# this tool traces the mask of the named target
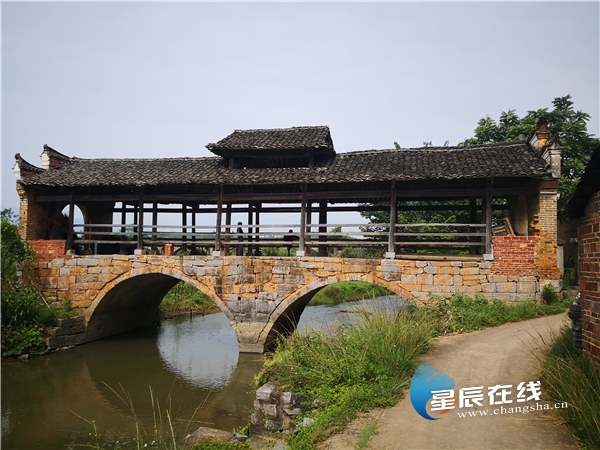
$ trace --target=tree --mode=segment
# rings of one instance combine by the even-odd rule
[[[587,123],[590,119],[590,115],[581,111],[574,110],[571,95],[557,97],[552,101],[553,107],[552,112],[546,108],[528,111],[524,117],[520,118],[514,110],[502,111],[497,122],[488,115],[484,118],[480,119],[474,131],[474,137],[467,139],[458,145],[469,145],[506,142],[525,138],[535,127],[539,118],[543,117],[547,118],[549,128],[554,135],[558,136],[564,147],[562,155],[562,168],[558,207],[559,215],[562,219],[565,205],[570,196],[571,196],[593,150],[600,141],[587,132]]]
[[[14,356],[23,353],[39,353],[43,351],[44,333],[43,325],[51,316],[48,312],[49,308],[44,308],[40,301],[41,297],[36,285],[30,281],[25,283],[17,275],[18,266],[24,266],[35,259],[35,252],[27,242],[21,239],[15,220],[15,216],[10,209],[4,209],[1,214],[1,288],[2,292],[1,313],[1,319],[2,329],[1,336],[2,356]]]

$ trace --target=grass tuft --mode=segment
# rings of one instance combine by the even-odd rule
[[[330,335],[319,332],[299,332],[282,341],[273,356],[265,362],[265,368],[257,378],[258,385],[270,380],[277,380],[282,387],[293,389],[313,399],[318,398],[322,400],[321,407],[308,414],[313,416],[314,422],[291,437],[289,443],[293,449],[313,449],[315,445],[336,432],[343,430],[347,423],[360,411],[366,411],[374,407],[384,407],[394,405],[402,396],[403,390],[409,386],[410,378],[419,363],[419,357],[429,349],[432,339],[427,316],[418,311],[403,310],[399,312],[381,308],[375,311],[362,309],[357,312],[362,318],[357,323],[344,325]]]
[[[499,299],[488,300],[480,294],[476,294],[472,297],[465,295],[456,294],[448,298],[443,298],[435,296],[430,296],[430,303],[423,310],[432,316],[435,327],[433,331],[436,336],[458,332],[470,332],[492,326],[497,326],[505,323],[521,321],[543,316],[561,313],[570,305],[571,300],[560,300],[551,304],[539,304],[534,300],[516,303],[511,305]]]
[[[411,308],[396,309],[381,307],[356,310],[361,319],[352,324],[344,324],[329,335],[318,331],[298,332],[281,341],[275,352],[266,359],[262,371],[256,378],[257,386],[269,381],[276,381],[282,388],[301,393],[310,399],[321,398],[321,405],[316,409],[308,407],[305,417],[310,417],[315,421],[288,437],[290,447],[297,450],[312,449],[333,434],[342,431],[357,413],[375,408],[392,406],[400,399],[420,361],[420,357],[430,348],[434,337],[452,332],[467,332],[511,322],[564,312],[570,301],[539,305],[534,301],[509,305],[501,300],[489,300],[482,296],[455,295],[449,298],[431,297],[428,306],[419,309]]]
[[[571,330],[566,326],[560,334],[556,337],[542,363],[542,371],[540,380],[545,388],[545,392],[553,402],[568,402],[568,407],[555,410],[580,442],[582,449],[597,449],[600,442],[600,369],[594,365],[590,359],[582,356],[580,351],[574,348]]]

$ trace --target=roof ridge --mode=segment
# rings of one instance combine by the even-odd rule
[[[274,131],[287,131],[297,129],[313,129],[324,128],[329,129],[329,125],[316,125],[314,126],[297,126],[285,128],[268,128],[246,129],[235,129],[234,132],[253,132]]]

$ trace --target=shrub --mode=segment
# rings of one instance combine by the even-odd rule
[[[568,288],[576,285],[576,279],[575,270],[572,266],[571,268],[565,268],[564,272],[563,281],[563,286],[564,288]]]
[[[44,326],[53,316],[54,312],[42,303],[41,295],[36,285],[30,280],[25,281],[17,276],[17,270],[19,266],[23,267],[35,261],[35,252],[19,235],[14,215],[11,210],[3,210],[1,214],[1,280],[2,300],[0,309],[2,329],[1,338],[2,356],[14,356],[22,353],[37,354],[42,353],[44,349]]]
[[[541,295],[543,302],[547,304],[551,304],[557,302],[559,298],[555,287],[551,284],[547,284],[543,286]]]

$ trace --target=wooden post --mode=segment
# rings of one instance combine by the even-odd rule
[[[391,257],[392,252],[395,257],[395,238],[397,215],[397,200],[396,185],[395,181],[392,181],[392,184],[390,200],[390,225],[389,229],[388,252],[389,253],[388,257]]]
[[[224,250],[226,255],[229,255],[230,251],[230,246],[227,244],[230,242],[231,238],[231,228],[232,210],[232,206],[231,202],[227,202],[226,215],[226,232]]]
[[[196,238],[195,234],[196,230],[195,225],[196,227],[196,213],[199,212],[199,205],[197,204],[193,204],[191,205],[192,213],[192,230],[191,228],[192,236],[192,247],[195,248],[195,244]]]
[[[125,228],[126,222],[126,206],[127,206],[125,202],[122,202],[121,219],[122,228],[121,226],[121,232],[124,233],[126,232],[126,226]],[[126,253],[125,248],[121,243],[120,252]],[[126,241],[127,237],[123,235],[121,235],[120,240],[122,241]]]
[[[156,225],[157,227],[158,210],[157,201],[153,202],[152,223],[152,239],[153,243],[151,246],[152,250],[156,251],[157,247],[156,241],[157,239],[157,232]]]
[[[305,250],[305,241],[306,209],[307,211],[306,204],[306,185],[304,182],[302,185],[301,204],[300,225],[299,248],[298,252],[302,253],[298,256],[304,256]]]
[[[255,228],[255,232],[258,233],[260,232],[260,212],[262,205],[262,204],[259,200],[255,205],[255,222],[256,226]],[[261,254],[260,243],[260,236],[256,236],[255,239],[258,245],[255,247],[254,254],[256,256],[260,256]]]
[[[133,230],[134,234],[136,234],[137,235],[139,230],[138,223],[138,216],[139,204],[135,205],[137,204],[133,203],[133,226],[134,224]]]
[[[477,224],[477,197],[469,197],[469,224]],[[470,246],[469,251],[470,255],[476,255],[478,251],[477,246]],[[470,237],[470,242],[478,242],[479,237],[474,236]],[[477,228],[469,228],[468,232],[473,232]]]
[[[327,200],[321,200],[319,204],[319,224],[323,225],[327,224]],[[318,252],[319,256],[328,256],[328,247],[324,245],[320,245],[318,248]],[[319,227],[319,233],[327,233],[327,226]],[[319,241],[323,242],[327,242],[327,236],[323,235],[319,235]]]
[[[216,234],[215,251],[220,252],[221,248],[221,235],[222,213],[223,187],[223,184],[219,186],[218,202],[217,206],[216,229]]]
[[[312,229],[311,225],[312,223],[312,211],[313,213],[312,204],[312,200],[311,202],[307,202],[306,209],[306,233],[305,240],[311,240],[312,236],[311,237]],[[306,247],[305,251],[307,252],[308,256],[310,256],[310,249]]]
[[[184,251],[188,249],[186,244],[187,238],[186,233],[187,235],[187,205],[184,201],[184,203],[182,203],[182,239],[183,243],[182,244],[182,248]]]
[[[492,178],[488,178],[486,185],[486,202],[485,209],[486,231],[486,243],[485,247],[486,251],[486,254],[490,254],[492,251],[492,186],[493,182]]]
[[[72,250],[74,246],[74,232],[73,228],[74,224],[74,195],[71,193],[69,196],[69,206],[68,225],[67,248],[67,250]]]
[[[138,217],[138,238],[137,249],[143,249],[143,240],[144,218],[144,208],[143,195],[143,191],[141,191],[139,196]]]
[[[253,202],[249,202],[248,205],[248,247],[247,256],[251,256],[253,251],[253,247],[251,244],[253,239],[251,235],[253,232]]]

